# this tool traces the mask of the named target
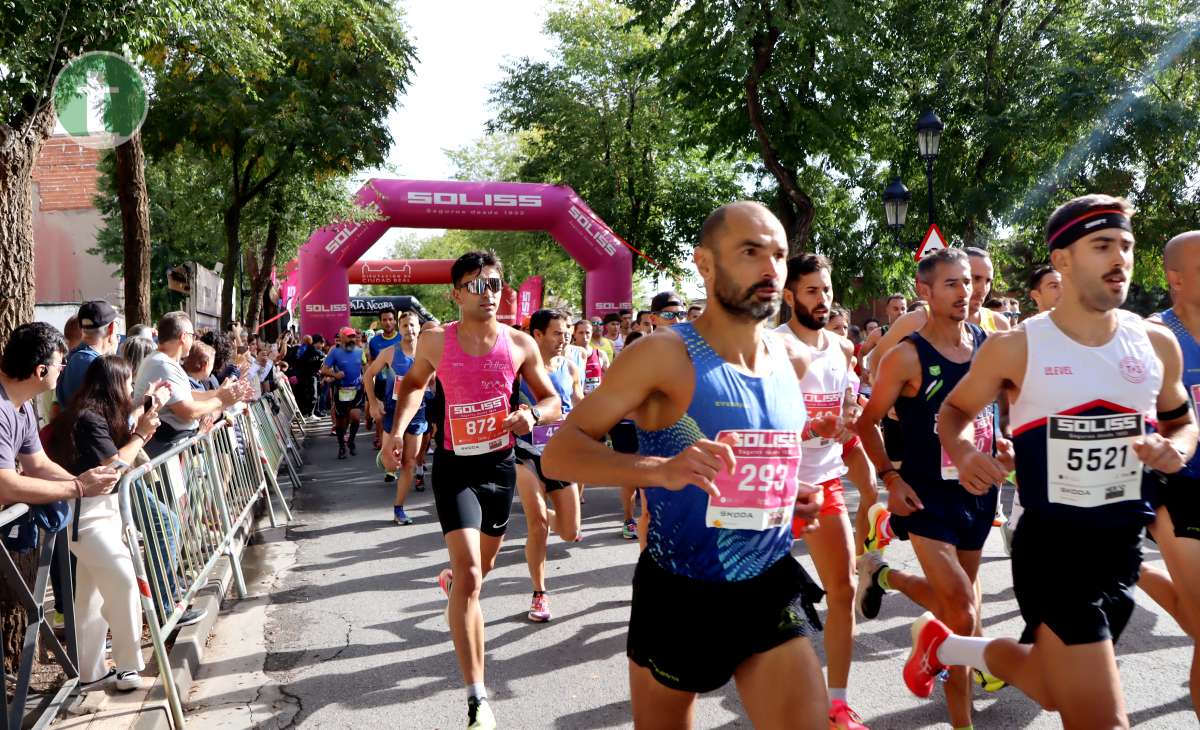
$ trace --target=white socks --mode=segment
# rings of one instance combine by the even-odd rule
[[[467,684],[468,698],[472,698],[483,699],[487,698],[487,693],[483,682],[479,682]]]
[[[831,687],[827,689],[829,698],[831,704],[836,701],[840,700],[845,703],[848,702],[847,697],[847,688],[833,688]]]
[[[985,648],[994,640],[990,638],[952,635],[944,640],[937,650],[937,660],[945,666],[966,666],[981,670],[986,673],[991,674],[984,659]]]

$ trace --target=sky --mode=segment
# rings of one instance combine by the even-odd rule
[[[413,79],[398,108],[388,118],[394,141],[388,160],[389,170],[375,170],[362,178],[381,176],[441,180],[451,178],[453,170],[444,150],[464,147],[481,137],[492,112],[488,103],[490,86],[501,80],[505,61],[522,57],[548,58],[551,40],[541,32],[546,16],[546,0],[456,0],[408,0],[401,3],[418,58]],[[388,258],[395,240],[413,233],[433,235],[441,231],[392,229],[362,257],[368,259]]]

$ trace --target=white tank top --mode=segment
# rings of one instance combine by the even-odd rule
[[[849,368],[844,354],[832,335],[822,330],[822,336],[826,345],[824,349],[816,349],[799,340],[786,322],[774,330],[789,337],[806,349],[810,357],[810,365],[800,385],[810,420],[826,413],[841,414],[845,393],[849,386]],[[842,460],[842,446],[837,440],[812,436],[802,442],[801,460],[799,470],[799,477],[802,481],[817,484],[842,476],[848,471]]]
[[[1023,322],[1027,343],[1027,360],[1022,388],[1011,409],[1021,500],[1026,510],[1041,511],[1067,519],[1113,526],[1129,522],[1143,523],[1153,515],[1143,483],[1145,474],[1130,446],[1154,421],[1163,372],[1142,318],[1130,312],[1117,309],[1118,327],[1110,342],[1095,348],[1077,343],[1062,332],[1046,312]]]

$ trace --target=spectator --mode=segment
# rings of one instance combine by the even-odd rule
[[[46,323],[37,322],[20,325],[10,335],[0,358],[0,504],[18,503],[43,504],[110,493],[119,475],[111,467],[101,466],[73,475],[48,457],[43,450],[31,401],[40,394],[54,389],[63,366],[63,358],[67,352],[65,340],[57,330]]]
[[[260,345],[254,362],[251,366],[249,375],[251,382],[257,386],[262,394],[274,391],[274,371],[275,363],[272,347],[265,344]]]
[[[829,317],[825,329],[832,331],[843,337],[847,337],[849,330],[849,317],[847,312],[839,307],[835,307],[830,310]]]
[[[214,367],[215,353],[213,348],[202,342],[196,342],[182,362],[183,368],[188,376],[190,384],[193,390],[207,391],[212,389],[210,378]]]
[[[172,393],[160,413],[160,424],[151,441],[145,445],[145,451],[153,458],[165,452],[181,441],[197,433],[203,416],[214,414],[239,401],[250,398],[245,387],[238,381],[229,381],[212,391],[193,391],[181,363],[182,358],[190,351],[195,339],[193,326],[186,313],[178,311],[165,314],[158,323],[159,342],[157,350],[142,361],[137,374],[135,388],[135,403],[144,397],[150,384],[163,380]]]
[[[68,354],[55,390],[57,403],[64,409],[68,407],[73,396],[79,388],[92,361],[102,356],[115,353],[119,342],[117,311],[104,300],[84,302],[79,308],[77,318],[82,334],[80,343]]]
[[[133,337],[127,337],[120,347],[120,353],[128,363],[132,372],[136,373],[142,361],[155,350],[155,345],[153,341],[143,336],[137,336]]]
[[[126,334],[126,338],[141,337],[153,342],[156,337],[156,332],[149,325],[143,324],[137,324],[128,329]]]
[[[298,406],[302,414],[308,418],[316,415],[318,379],[319,371],[325,355],[322,349],[324,339],[321,334],[310,336],[305,336],[301,344],[297,349],[296,361],[293,372],[297,379],[296,390],[296,395]]]
[[[212,369],[205,384],[205,390],[217,390],[221,383],[230,379],[236,380],[240,378],[240,373],[237,367],[232,361],[234,349],[231,337],[227,334],[219,334],[215,332],[206,333],[200,341],[213,349]]]
[[[117,493],[76,499],[74,527],[71,532],[70,549],[77,561],[75,609],[81,683],[92,689],[112,682],[118,690],[127,691],[141,687],[140,671],[144,668],[141,652],[142,613],[135,571],[129,550],[124,543]],[[93,359],[70,405],[54,423],[50,451],[58,463],[67,465],[67,470],[76,476],[102,464],[119,469],[132,464],[158,425],[157,409],[167,394],[164,388],[151,388],[155,396],[148,411],[132,403],[132,372],[126,360],[113,354]],[[109,630],[112,635],[112,653],[116,668],[106,672],[105,641]]]
[[[64,325],[64,333],[68,353],[75,349],[81,341],[82,337],[82,332],[77,315],[73,315],[68,319]]]

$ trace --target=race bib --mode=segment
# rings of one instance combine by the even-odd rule
[[[511,435],[503,430],[503,422],[508,414],[508,398],[499,397],[474,403],[448,405],[448,417],[454,453],[461,456],[480,455],[504,449],[511,445]]]
[[[1200,384],[1190,386],[1190,392],[1196,415],[1197,422],[1200,422]]]
[[[714,481],[722,496],[718,498],[709,497],[706,518],[706,526],[725,529],[768,530],[790,525],[798,491],[798,472],[801,454],[799,433],[791,431],[741,430],[723,430],[717,436],[716,441],[730,445],[734,451],[736,466],[733,473],[721,472]]]
[[[1049,503],[1088,508],[1141,499],[1142,465],[1133,449],[1133,442],[1144,435],[1144,416],[1140,414],[1111,414],[1095,416],[1051,415],[1047,422],[1047,494]]]
[[[561,421],[543,425],[538,425],[533,428],[531,435],[533,446],[534,453],[541,454],[551,438],[559,429],[563,425]]]
[[[814,420],[831,415],[840,417],[842,410],[843,395],[839,393],[803,393],[804,402],[807,412],[810,431]],[[827,447],[836,443],[836,439],[824,438],[813,434],[810,438],[803,440],[803,448],[814,448]]]
[[[338,387],[338,400],[342,402],[348,402],[356,400],[358,396],[358,388],[354,387]]]
[[[994,424],[992,418],[992,408],[990,406],[977,416],[974,422],[974,444],[976,449],[986,455],[992,455],[994,446]],[[958,479],[958,470],[943,448],[941,454],[941,479],[954,481]]]
[[[584,379],[583,388],[585,395],[592,394],[599,385],[601,381],[601,377],[590,377]]]

